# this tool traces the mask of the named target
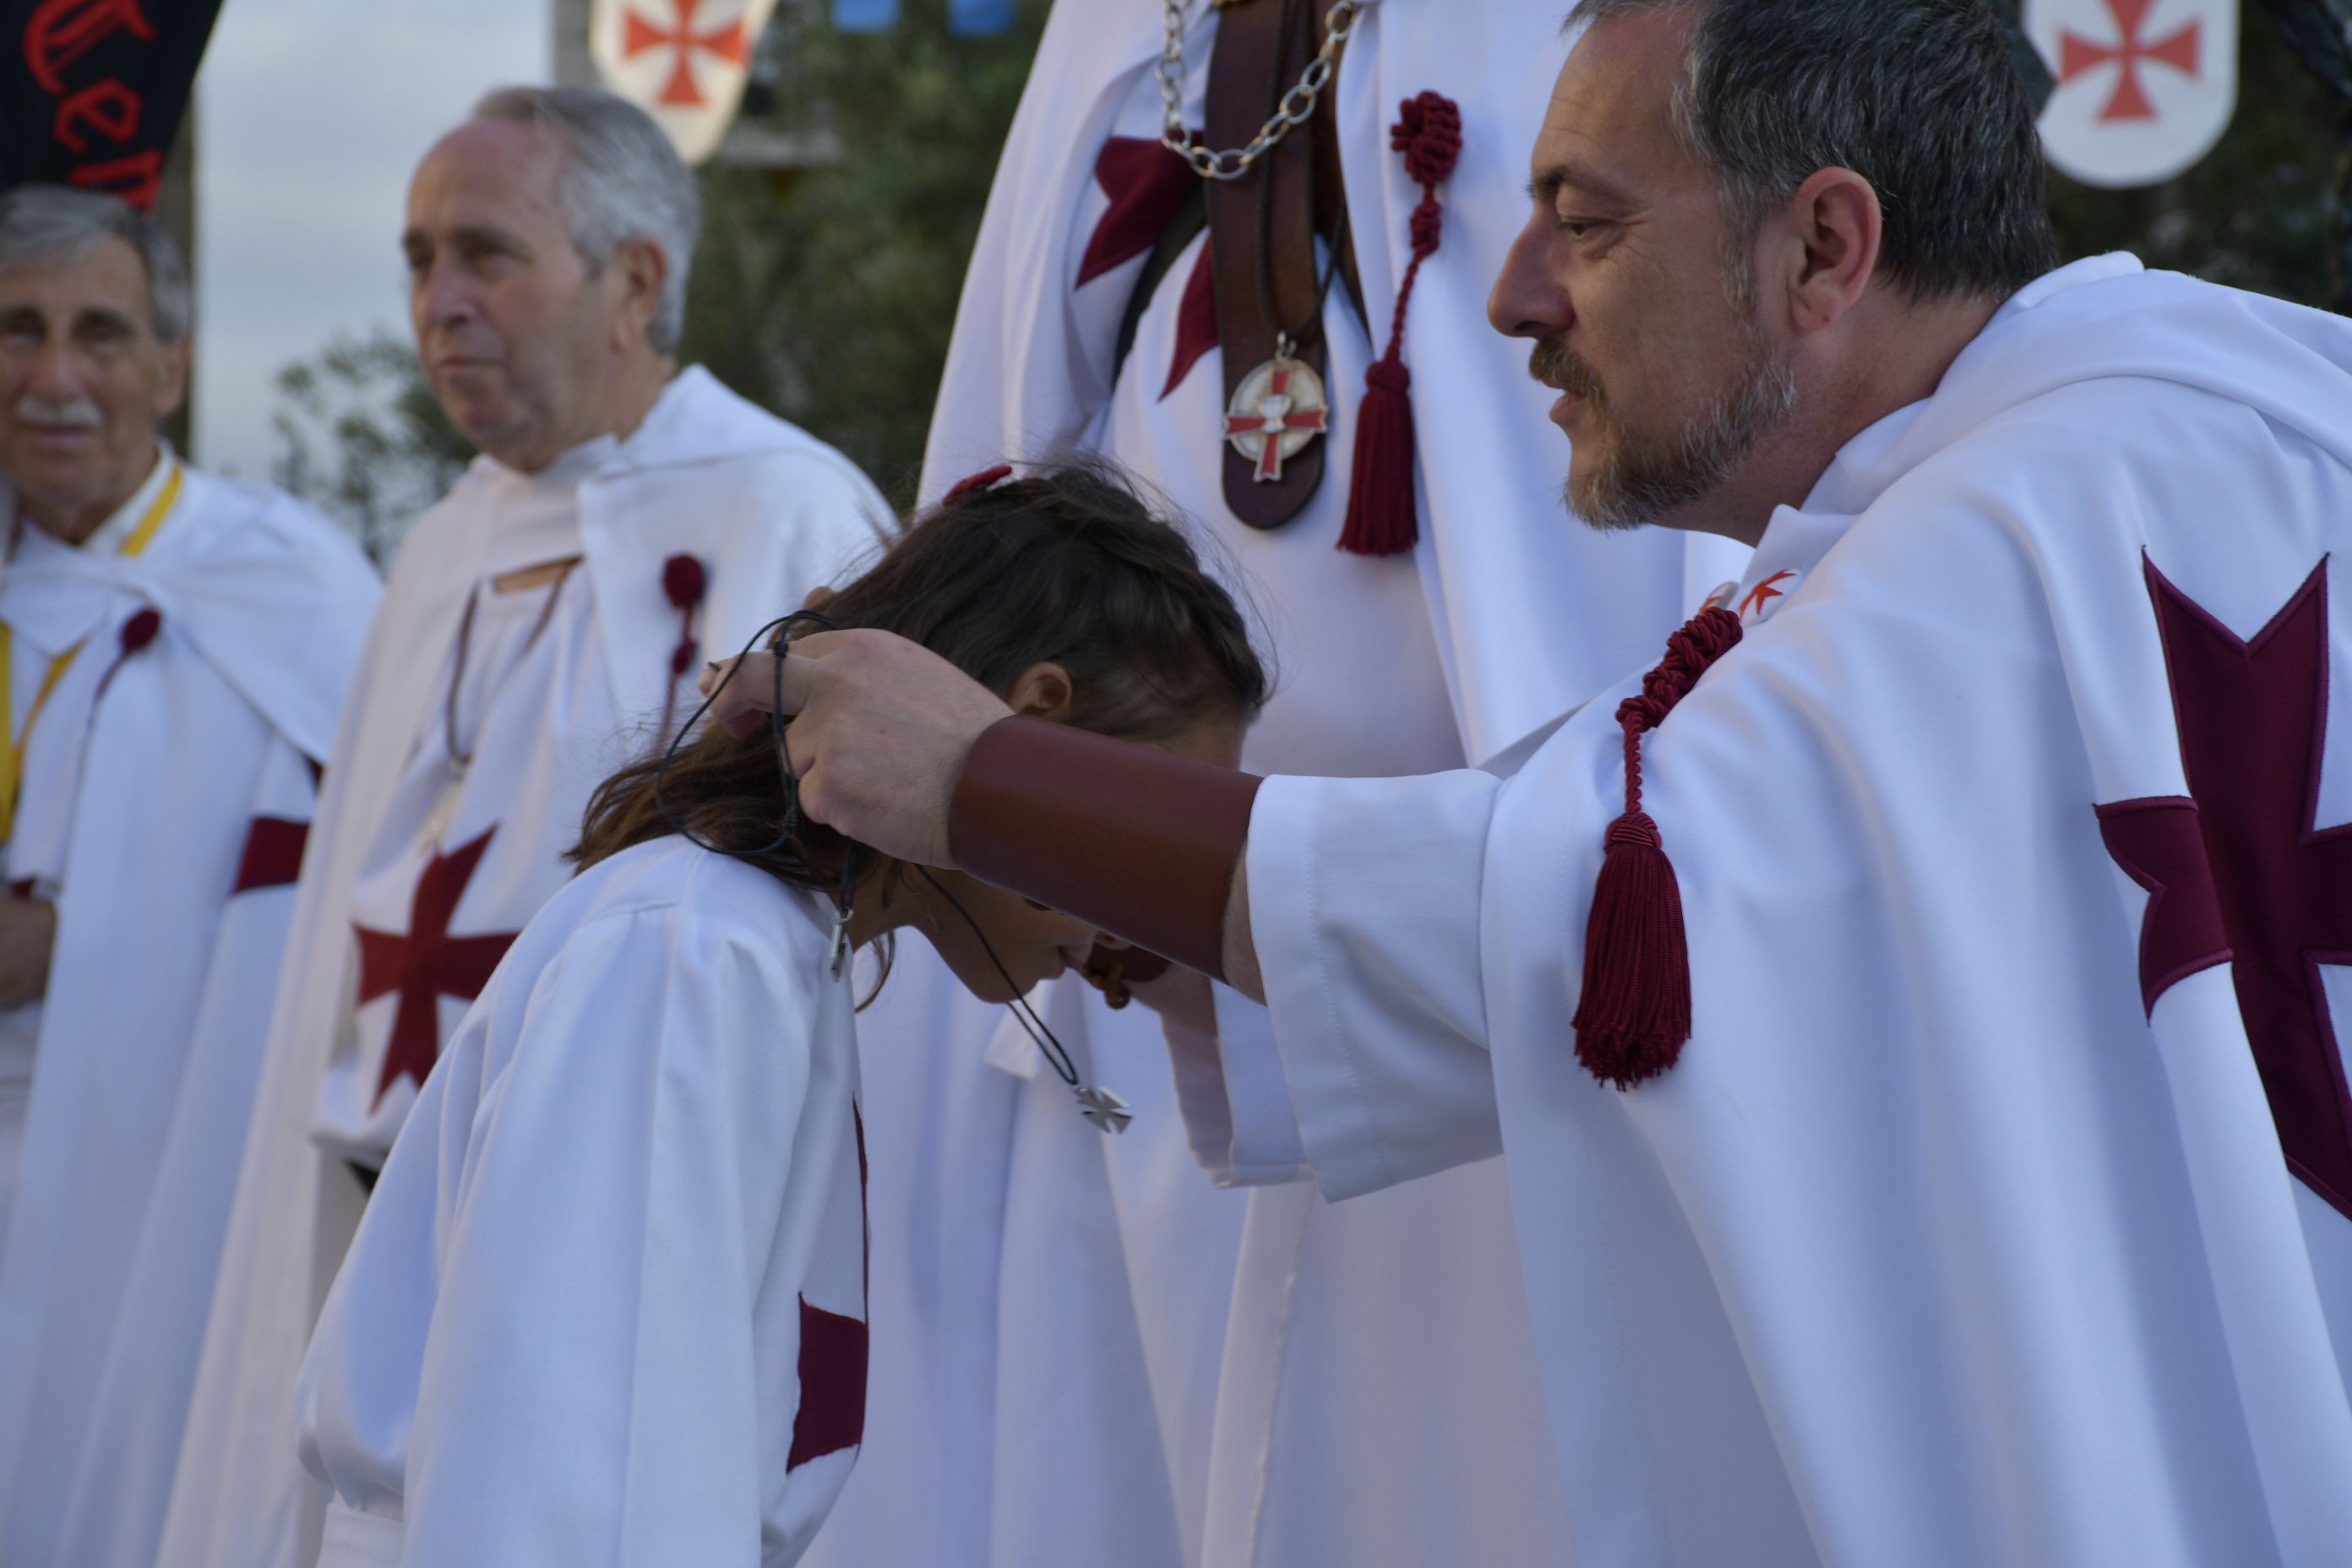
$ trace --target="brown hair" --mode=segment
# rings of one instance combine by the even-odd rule
[[[1123,479],[1105,465],[1074,465],[958,496],[912,523],[877,563],[824,605],[822,615],[839,627],[885,629],[923,645],[1002,696],[1024,669],[1049,661],[1067,671],[1073,693],[1066,721],[1089,731],[1145,742],[1168,740],[1207,720],[1249,721],[1266,700],[1269,682],[1233,596],[1207,574],[1181,532],[1154,515]],[[714,725],[681,746],[665,773],[663,753],[640,758],[603,782],[589,801],[582,837],[567,857],[583,869],[627,847],[686,828],[704,845],[738,854],[788,885],[831,892],[840,882],[851,841],[806,819],[790,841],[763,854],[782,826],[784,775],[769,729],[738,739]]]

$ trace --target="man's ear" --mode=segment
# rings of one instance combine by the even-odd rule
[[[1042,662],[1023,670],[1004,695],[1005,703],[1017,714],[1059,721],[1065,717],[1073,704],[1073,686],[1067,672],[1056,663]]]
[[[648,339],[653,320],[659,308],[669,268],[668,261],[659,243],[641,235],[625,240],[616,246],[606,264],[614,279],[618,292],[617,310],[614,323],[615,349]]]
[[[180,409],[186,396],[192,357],[192,334],[184,333],[179,339],[163,343],[163,361],[157,392],[154,416],[158,423],[169,418]]]
[[[1860,300],[1876,271],[1883,235],[1883,214],[1876,194],[1866,179],[1850,170],[1833,167],[1818,170],[1801,185],[1785,210],[1798,255],[1795,266],[1786,276],[1790,325],[1801,333],[1819,331],[1834,323]]]

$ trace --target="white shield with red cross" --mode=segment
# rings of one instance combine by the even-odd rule
[[[698,164],[715,151],[735,117],[746,86],[753,47],[778,0],[591,0],[590,52],[604,85],[650,113],[685,161]]]
[[[2221,136],[2233,112],[2237,80],[2238,0],[2025,0],[2023,24],[2056,84],[2039,121],[2048,158],[2060,171],[2086,184],[2112,188],[2151,184],[2174,177],[2200,159]]]

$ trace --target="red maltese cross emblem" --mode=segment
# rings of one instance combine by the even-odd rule
[[[2352,1101],[2321,969],[2352,963],[2352,824],[2318,821],[2329,680],[2326,560],[2252,639],[2242,639],[2147,563],[2145,572],[2163,641],[2189,795],[2106,803],[2096,807],[2105,847],[2126,874],[2149,892],[2140,936],[2139,979],[2148,1012],[2171,985],[2205,969],[2228,963],[2245,1029],[2290,1171],[2316,1194],[2352,1218]]]
[[[1225,419],[1223,435],[1243,456],[1253,462],[1253,479],[1263,484],[1280,481],[1284,461],[1329,427],[1329,407],[1320,378],[1308,364],[1280,354],[1255,370],[1238,386]]]

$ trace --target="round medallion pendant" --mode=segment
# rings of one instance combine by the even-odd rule
[[[1285,462],[1329,428],[1329,408],[1322,381],[1311,365],[1294,358],[1279,355],[1253,370],[1237,387],[1225,421],[1224,434],[1234,448],[1252,463],[1255,482],[1279,482]]]

